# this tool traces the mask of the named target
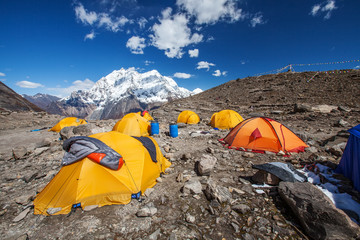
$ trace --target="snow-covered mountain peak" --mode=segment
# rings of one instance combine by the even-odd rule
[[[165,102],[171,99],[187,97],[194,94],[198,93],[198,91],[192,92],[184,88],[178,86],[176,82],[172,78],[161,75],[157,70],[153,70],[143,73],[138,73],[134,67],[126,69],[122,68],[119,70],[115,70],[106,76],[101,78],[89,91],[84,91],[81,97],[85,102],[95,104],[99,106],[103,106],[110,102],[115,102],[130,96],[131,95],[137,98],[140,102],[145,104],[154,103]]]

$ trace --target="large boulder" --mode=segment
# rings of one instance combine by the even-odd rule
[[[338,209],[326,195],[319,189],[309,182],[303,183],[280,182],[278,190],[280,195],[290,207],[299,220],[305,231],[312,239],[352,239],[360,237],[360,227],[352,221],[342,210]]]

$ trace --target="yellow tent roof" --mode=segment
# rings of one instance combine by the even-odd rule
[[[89,206],[96,205],[99,207],[106,205],[119,204],[128,204],[131,200],[131,194],[142,193],[148,188],[153,187],[156,183],[156,178],[160,176],[160,173],[165,171],[171,164],[162,154],[155,140],[149,136],[144,139],[150,139],[155,146],[156,158],[157,162],[153,161],[148,151],[140,141],[135,138],[129,136],[115,131],[95,134],[90,136],[102,141],[117,152],[123,157],[124,163],[122,167],[116,171],[105,167],[93,161],[86,157],[79,161],[69,165],[63,166],[56,176],[48,184],[36,197],[34,201],[34,213],[39,214],[48,215],[51,210],[53,215],[69,213],[73,205],[80,203],[82,208]]]
[[[211,118],[210,124],[213,128],[226,129],[234,128],[236,125],[243,121],[243,120],[242,116],[238,113],[232,110],[222,110],[222,111],[214,113]]]
[[[119,132],[132,136],[138,136],[136,137],[145,136],[149,136],[150,126],[150,124],[146,119],[135,113],[130,113],[126,115],[120,120],[115,124],[112,130],[115,131]]]
[[[177,122],[178,123],[195,124],[196,124],[200,121],[200,117],[194,112],[189,110],[184,110],[186,111],[181,112],[178,117]]]
[[[81,119],[74,117],[67,117],[58,122],[55,126],[54,126],[48,131],[60,132],[62,128],[67,127],[73,126],[77,126],[83,124],[87,124],[87,121],[85,119]]]
[[[139,115],[143,117],[149,121],[154,120],[152,116],[150,115],[148,111],[144,111],[142,112],[140,111],[136,113],[140,114]]]

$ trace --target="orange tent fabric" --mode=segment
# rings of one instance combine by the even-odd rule
[[[284,153],[291,152],[299,152],[303,151],[308,145],[306,144],[297,136],[289,129],[282,124],[272,119],[263,117],[255,117],[243,121],[230,131],[228,135],[223,139],[221,141],[229,146],[229,148],[243,149],[246,150],[250,149],[254,151],[269,151],[278,153],[279,151],[283,151]]]

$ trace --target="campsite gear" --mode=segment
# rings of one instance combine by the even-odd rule
[[[211,118],[210,123],[210,124],[212,128],[225,129],[230,129],[234,127],[238,124],[243,121],[243,119],[241,115],[236,112],[232,110],[222,110],[222,111],[214,113]]]
[[[143,117],[149,121],[150,121],[154,120],[150,114],[149,115],[148,111],[142,111],[144,112],[139,111],[139,112],[136,113]]]
[[[85,119],[81,119],[74,117],[67,117],[58,122],[55,126],[54,126],[48,131],[60,132],[62,128],[73,126],[78,126],[82,124],[87,124],[87,121]]]
[[[187,110],[183,111],[178,115],[177,123],[194,124],[196,124],[200,122],[200,118],[195,112]]]
[[[289,129],[282,124],[272,119],[263,117],[254,117],[243,121],[231,130],[225,138],[219,140],[230,148],[234,148],[240,150],[251,150],[257,152],[261,152],[268,151],[278,153],[286,154],[289,152],[302,152],[308,146],[297,136]]]
[[[139,137],[135,138],[115,131],[108,132],[95,134],[90,136],[101,141],[116,152],[123,157],[123,166],[118,170],[113,170],[103,166],[88,157],[86,157],[69,165],[63,166],[54,178],[48,184],[36,197],[34,201],[34,213],[37,214],[49,215],[66,214],[70,212],[75,203],[83,208],[96,206],[100,207],[105,205],[120,204],[126,204],[130,202],[132,197],[140,196],[147,188],[151,188],[156,184],[156,180],[171,164],[162,154],[156,141],[151,137]]]
[[[69,165],[82,159],[86,157],[90,158],[92,160],[97,162],[103,166],[107,167],[113,170],[117,170],[121,168],[123,161],[122,156],[115,151],[111,148],[101,141],[95,138],[83,136],[78,136],[76,137],[72,137],[64,141],[63,148],[66,152],[65,153],[62,161],[62,165]]]
[[[279,178],[280,180],[290,182],[303,182],[307,181],[307,177],[303,174],[295,169],[292,164],[288,163],[276,162],[269,162],[271,163],[267,163],[258,165],[252,165],[252,168],[258,169],[272,174]]]
[[[151,135],[159,134],[159,123],[157,122],[152,122],[150,123],[151,127]]]
[[[170,136],[174,138],[178,136],[178,125],[176,124],[170,124],[169,127]]]
[[[348,130],[350,134],[345,148],[338,166],[335,171],[336,173],[340,173],[351,180],[352,180],[354,187],[357,191],[360,191],[360,135],[360,124]]]
[[[149,136],[150,124],[146,119],[135,113],[130,113],[126,115],[114,125],[112,131],[116,131],[122,133],[132,136],[138,136],[136,137],[145,136]]]

